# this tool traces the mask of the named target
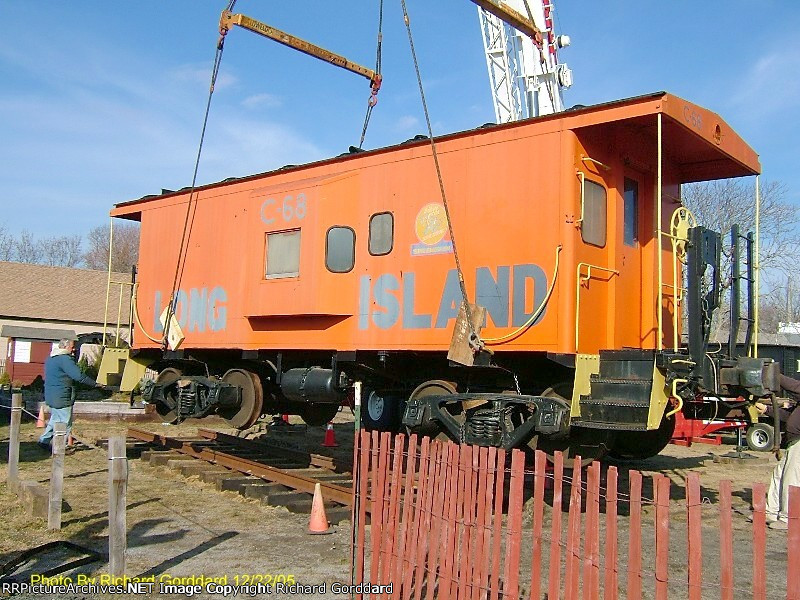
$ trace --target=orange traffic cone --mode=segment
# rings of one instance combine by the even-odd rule
[[[308,530],[308,534],[325,534],[332,533],[326,514],[320,484],[316,482],[315,486],[311,512]]]
[[[74,446],[74,439],[72,435],[72,433],[70,433],[67,440],[67,446],[70,447]]]
[[[44,408],[43,404],[39,404],[39,412],[36,424],[37,429],[38,428],[44,428],[45,426],[45,421]]]
[[[332,422],[328,422],[326,430],[324,440],[321,446],[328,447],[337,447],[338,445],[335,439],[335,434]]]

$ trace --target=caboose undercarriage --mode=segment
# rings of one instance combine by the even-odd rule
[[[587,458],[597,458],[607,453],[619,458],[643,458],[657,454],[670,441],[675,425],[675,416],[687,404],[705,396],[733,398],[772,397],[780,391],[778,365],[770,360],[708,353],[708,339],[712,313],[718,303],[719,284],[718,261],[719,235],[698,227],[689,234],[688,345],[683,350],[601,350],[598,355],[565,355],[529,352],[509,352],[485,357],[469,367],[450,362],[442,352],[380,351],[298,351],[184,350],[163,352],[144,349],[160,371],[158,377],[144,387],[143,394],[165,420],[175,422],[217,414],[239,429],[247,429],[265,414],[299,414],[309,425],[322,425],[331,420],[342,405],[354,404],[354,382],[361,382],[365,426],[372,430],[395,431],[403,430],[429,436],[443,435],[460,443],[507,448],[524,447],[564,451]],[[732,287],[731,304],[739,306],[739,285]],[[753,277],[748,273],[748,297]]]

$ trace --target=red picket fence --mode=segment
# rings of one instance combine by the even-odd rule
[[[643,478],[641,472],[593,463],[581,470],[579,457],[567,463],[558,452],[550,468],[542,451],[535,452],[533,465],[526,465],[524,452],[438,442],[406,436],[362,432],[356,439],[354,455],[354,582],[393,586],[370,595],[374,598],[464,600],[533,599],[627,599],[706,598],[800,599],[800,487],[790,490],[789,532],[766,536],[765,485],[752,485],[753,521],[750,525],[741,514],[733,518],[731,481],[721,481],[718,491],[702,488],[698,474],[690,473],[681,488],[664,475]]]

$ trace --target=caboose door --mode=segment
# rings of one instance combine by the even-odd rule
[[[616,286],[614,303],[616,320],[615,335],[616,348],[644,348],[648,343],[648,336],[642,323],[643,307],[648,301],[643,292],[647,289],[645,278],[652,278],[652,274],[643,272],[642,251],[650,242],[641,227],[645,221],[643,209],[651,204],[644,198],[647,188],[644,175],[635,172],[625,171],[621,189],[622,193],[617,202],[617,224],[615,228],[615,267],[619,273],[615,282]]]

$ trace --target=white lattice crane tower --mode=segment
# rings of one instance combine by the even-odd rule
[[[545,0],[509,0],[502,3],[531,19],[543,33],[543,44],[541,49],[534,44],[532,39],[483,9],[478,8],[497,123],[504,123],[529,117],[545,115],[564,110],[563,89],[570,87],[572,83],[572,74],[567,65],[558,62],[558,50],[570,44],[569,36],[555,35],[553,21],[553,2]]]

